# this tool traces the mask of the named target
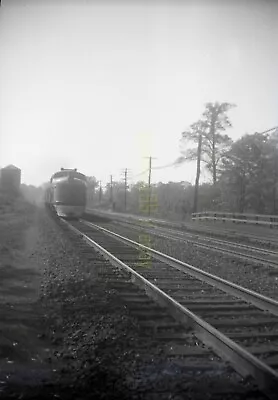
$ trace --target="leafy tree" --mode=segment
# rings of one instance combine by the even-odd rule
[[[247,199],[249,207],[256,212],[263,214],[266,210],[267,200],[270,186],[272,182],[270,177],[269,170],[269,152],[268,135],[256,133],[257,134],[251,135],[252,142],[250,144],[248,148],[249,153],[248,166],[248,174]]]
[[[222,186],[223,190],[226,194],[228,199],[230,208],[234,211],[244,212],[246,205],[246,194],[249,175],[248,160],[250,156],[249,151],[250,146],[249,141],[250,141],[249,137],[245,137],[233,143],[233,144],[230,150],[226,155],[225,159],[223,162],[222,178],[221,180],[224,185]]]
[[[175,182],[161,183],[161,182],[152,186],[152,215],[161,218],[168,218],[174,220],[180,220],[186,218],[191,211],[191,207],[193,195],[193,189],[191,185],[187,182]]]
[[[88,206],[92,207],[94,205],[95,199],[95,190],[98,185],[98,183],[95,177],[93,176],[88,176],[86,177],[87,181],[87,202]]]
[[[273,172],[273,151],[267,134],[257,133],[252,135],[246,135],[234,143],[226,158],[224,162],[224,168],[222,172],[222,183],[224,180],[227,195],[235,199],[235,207],[239,212],[243,212],[247,210],[260,213],[264,213],[268,208],[269,200],[271,196],[271,189],[276,176]]]
[[[194,195],[193,212],[197,212],[198,204],[198,196],[199,184],[201,169],[202,148],[203,140],[207,126],[203,121],[199,120],[190,126],[189,130],[182,132],[182,144],[185,148],[181,151],[183,155],[178,160],[178,162],[188,161],[192,161],[196,160],[196,171],[195,186]],[[191,142],[198,145],[197,146],[188,149],[184,146],[186,146],[188,142]]]
[[[37,187],[33,185],[31,185],[21,184],[20,189],[20,190],[24,197],[27,201],[34,204],[39,205],[43,204],[44,200],[44,190],[43,186]]]
[[[196,161],[196,172],[194,196],[193,208],[193,212],[197,212],[198,206],[198,198],[199,184],[201,169],[201,161],[205,162],[209,171],[211,172],[213,179],[213,184],[216,185],[218,176],[223,158],[231,146],[232,140],[226,135],[222,133],[226,128],[231,127],[231,123],[226,113],[234,106],[228,103],[217,103],[206,103],[204,112],[201,119],[191,125],[189,129],[182,133],[181,146],[181,150],[182,156],[176,161],[179,163],[186,161]],[[193,147],[187,148],[189,143],[193,143]]]
[[[221,168],[221,163],[225,155],[230,148],[232,141],[230,137],[223,133],[227,128],[232,126],[227,114],[228,110],[236,106],[229,103],[220,103],[217,102],[213,103],[206,103],[204,112],[202,116],[204,126],[206,127],[203,139],[203,147],[202,151],[203,155],[203,160],[207,163],[207,167],[211,174],[212,174],[213,184],[216,185],[219,172]]]
[[[144,209],[145,203],[144,204],[145,198],[147,196],[143,195],[148,191],[148,184],[142,181],[140,181],[130,186],[129,200],[128,204],[128,208],[129,212],[133,212],[137,214],[138,214],[142,213],[142,209]]]
[[[130,211],[128,207],[129,207],[129,194],[127,189],[127,210],[125,210],[125,183],[121,181],[119,182],[114,182],[114,187],[113,185],[115,204],[115,210],[119,212],[121,212]]]
[[[211,211],[218,211],[222,209],[223,204],[223,200],[222,196],[221,187],[220,185],[213,185],[209,183],[202,183],[204,184],[200,185],[199,192],[199,210],[202,211],[210,210]]]
[[[272,183],[271,204],[272,213],[277,214],[277,198],[278,176],[278,128],[276,128],[270,136],[269,139],[269,163],[270,175]]]

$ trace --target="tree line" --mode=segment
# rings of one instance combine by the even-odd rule
[[[184,181],[180,182],[157,183],[149,185],[142,181],[127,185],[121,181],[114,181],[112,187],[110,183],[104,187],[100,187],[100,182],[93,176],[87,178],[88,190],[87,207],[99,207],[116,211],[138,214],[148,214],[148,208],[146,203],[150,200],[149,209],[151,215],[158,218],[187,219],[193,212],[209,210],[214,211],[267,214],[278,214],[277,188],[278,184],[278,127],[259,133],[246,134],[239,139],[234,141],[226,133],[232,125],[229,115],[229,111],[234,108],[235,104],[214,102],[205,104],[204,111],[198,120],[194,122],[181,134],[180,143],[180,155],[176,161],[177,164],[195,162],[196,168],[196,176],[194,185]],[[43,187],[37,188],[31,185],[21,185],[21,189],[27,199],[34,202],[39,203],[43,201],[44,191]],[[208,171],[211,182],[199,184],[203,171]]]
[[[152,184],[150,188],[143,182],[138,182],[126,188],[123,182],[114,182],[112,190],[109,183],[105,188],[100,188],[95,178],[90,178],[89,187],[90,198],[88,200],[90,205],[113,209],[121,212],[140,213],[140,192],[151,190],[152,205],[151,210],[153,216],[175,218],[173,219],[185,218],[193,212],[208,210],[215,211],[238,212],[242,213],[247,212],[265,214],[277,214],[278,158],[278,129],[274,128],[261,133],[246,134],[235,142],[225,133],[232,125],[228,112],[235,107],[233,103],[206,103],[200,119],[191,124],[189,128],[182,133],[180,141],[180,148],[181,154],[176,163],[196,162],[196,177],[194,186],[186,182],[173,182]],[[200,185],[201,172],[205,169],[211,177],[211,183],[204,183]],[[126,195],[126,209],[124,209],[124,199]]]

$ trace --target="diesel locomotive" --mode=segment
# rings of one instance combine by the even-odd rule
[[[85,213],[87,194],[87,187],[86,176],[74,169],[67,169],[61,168],[61,170],[52,175],[51,179],[45,192],[45,203],[50,208],[60,217],[67,218],[79,218]]]

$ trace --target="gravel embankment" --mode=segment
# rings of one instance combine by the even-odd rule
[[[44,276],[41,286],[40,302],[45,311],[44,317],[45,335],[51,340],[53,347],[49,355],[49,362],[53,364],[53,370],[57,375],[55,380],[42,388],[37,388],[40,398],[48,398],[77,399],[98,398],[102,399],[121,398],[130,398],[131,391],[128,387],[126,379],[135,362],[139,365],[141,358],[145,362],[151,362],[150,351],[138,353],[142,345],[139,338],[136,322],[129,316],[127,311],[119,301],[115,292],[108,290],[105,286],[105,282],[101,282],[95,275],[92,262],[79,254],[77,248],[55,224],[43,214],[40,218],[40,236],[39,240],[40,248],[36,253],[40,263],[44,263]],[[25,398],[33,398],[34,388],[25,394]],[[142,346],[148,348],[147,342]]]
[[[142,338],[138,324],[121,302],[117,292],[109,289],[104,280],[97,276],[95,266],[102,261],[98,260],[88,251],[87,255],[81,254],[75,237],[59,228],[44,212],[40,212],[38,217],[39,231],[38,244],[33,256],[44,270],[39,301],[39,306],[43,311],[41,318],[42,326],[42,336],[51,342],[48,358],[43,361],[52,365],[53,379],[35,387],[24,387],[11,388],[0,398],[29,400],[39,398],[43,400],[50,399],[141,399],[178,400],[185,399],[235,400],[252,399],[258,395],[247,382],[243,382],[232,370],[213,372],[205,376],[197,369],[195,373],[185,371],[174,362],[167,360],[163,355],[160,345],[154,342],[151,336]]]
[[[278,275],[274,268],[252,263],[245,260],[241,260],[230,255],[226,255],[221,253],[215,252],[195,246],[191,243],[183,242],[178,242],[170,239],[166,239],[150,234],[152,246],[155,249],[196,267],[242,286],[278,300]],[[105,224],[105,227],[109,228],[115,232],[131,239],[135,241],[139,241],[140,232],[132,230],[133,229],[120,226],[115,224],[109,225]]]
[[[266,238],[273,238],[277,237],[278,232],[276,227],[271,228],[267,225],[260,226],[262,225],[256,225],[250,224],[250,225],[242,223],[234,223],[230,221],[224,221],[226,222],[218,221],[196,221],[191,224],[197,228],[197,229],[208,228],[213,230],[217,232],[218,230],[221,234],[221,231],[226,230],[235,232],[240,235],[241,234],[248,236],[248,234],[259,236]]]

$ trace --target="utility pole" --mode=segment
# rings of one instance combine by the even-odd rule
[[[148,184],[148,214],[150,217],[151,209],[151,178],[152,164],[152,160],[156,158],[151,156],[149,157],[144,157],[149,159],[149,167]]]
[[[127,193],[128,185],[127,181],[128,177],[128,173],[131,171],[127,168],[125,168],[125,169],[121,171],[121,175],[123,172],[124,176],[121,180],[121,182],[123,178],[124,186],[124,212],[126,212],[127,206]]]

